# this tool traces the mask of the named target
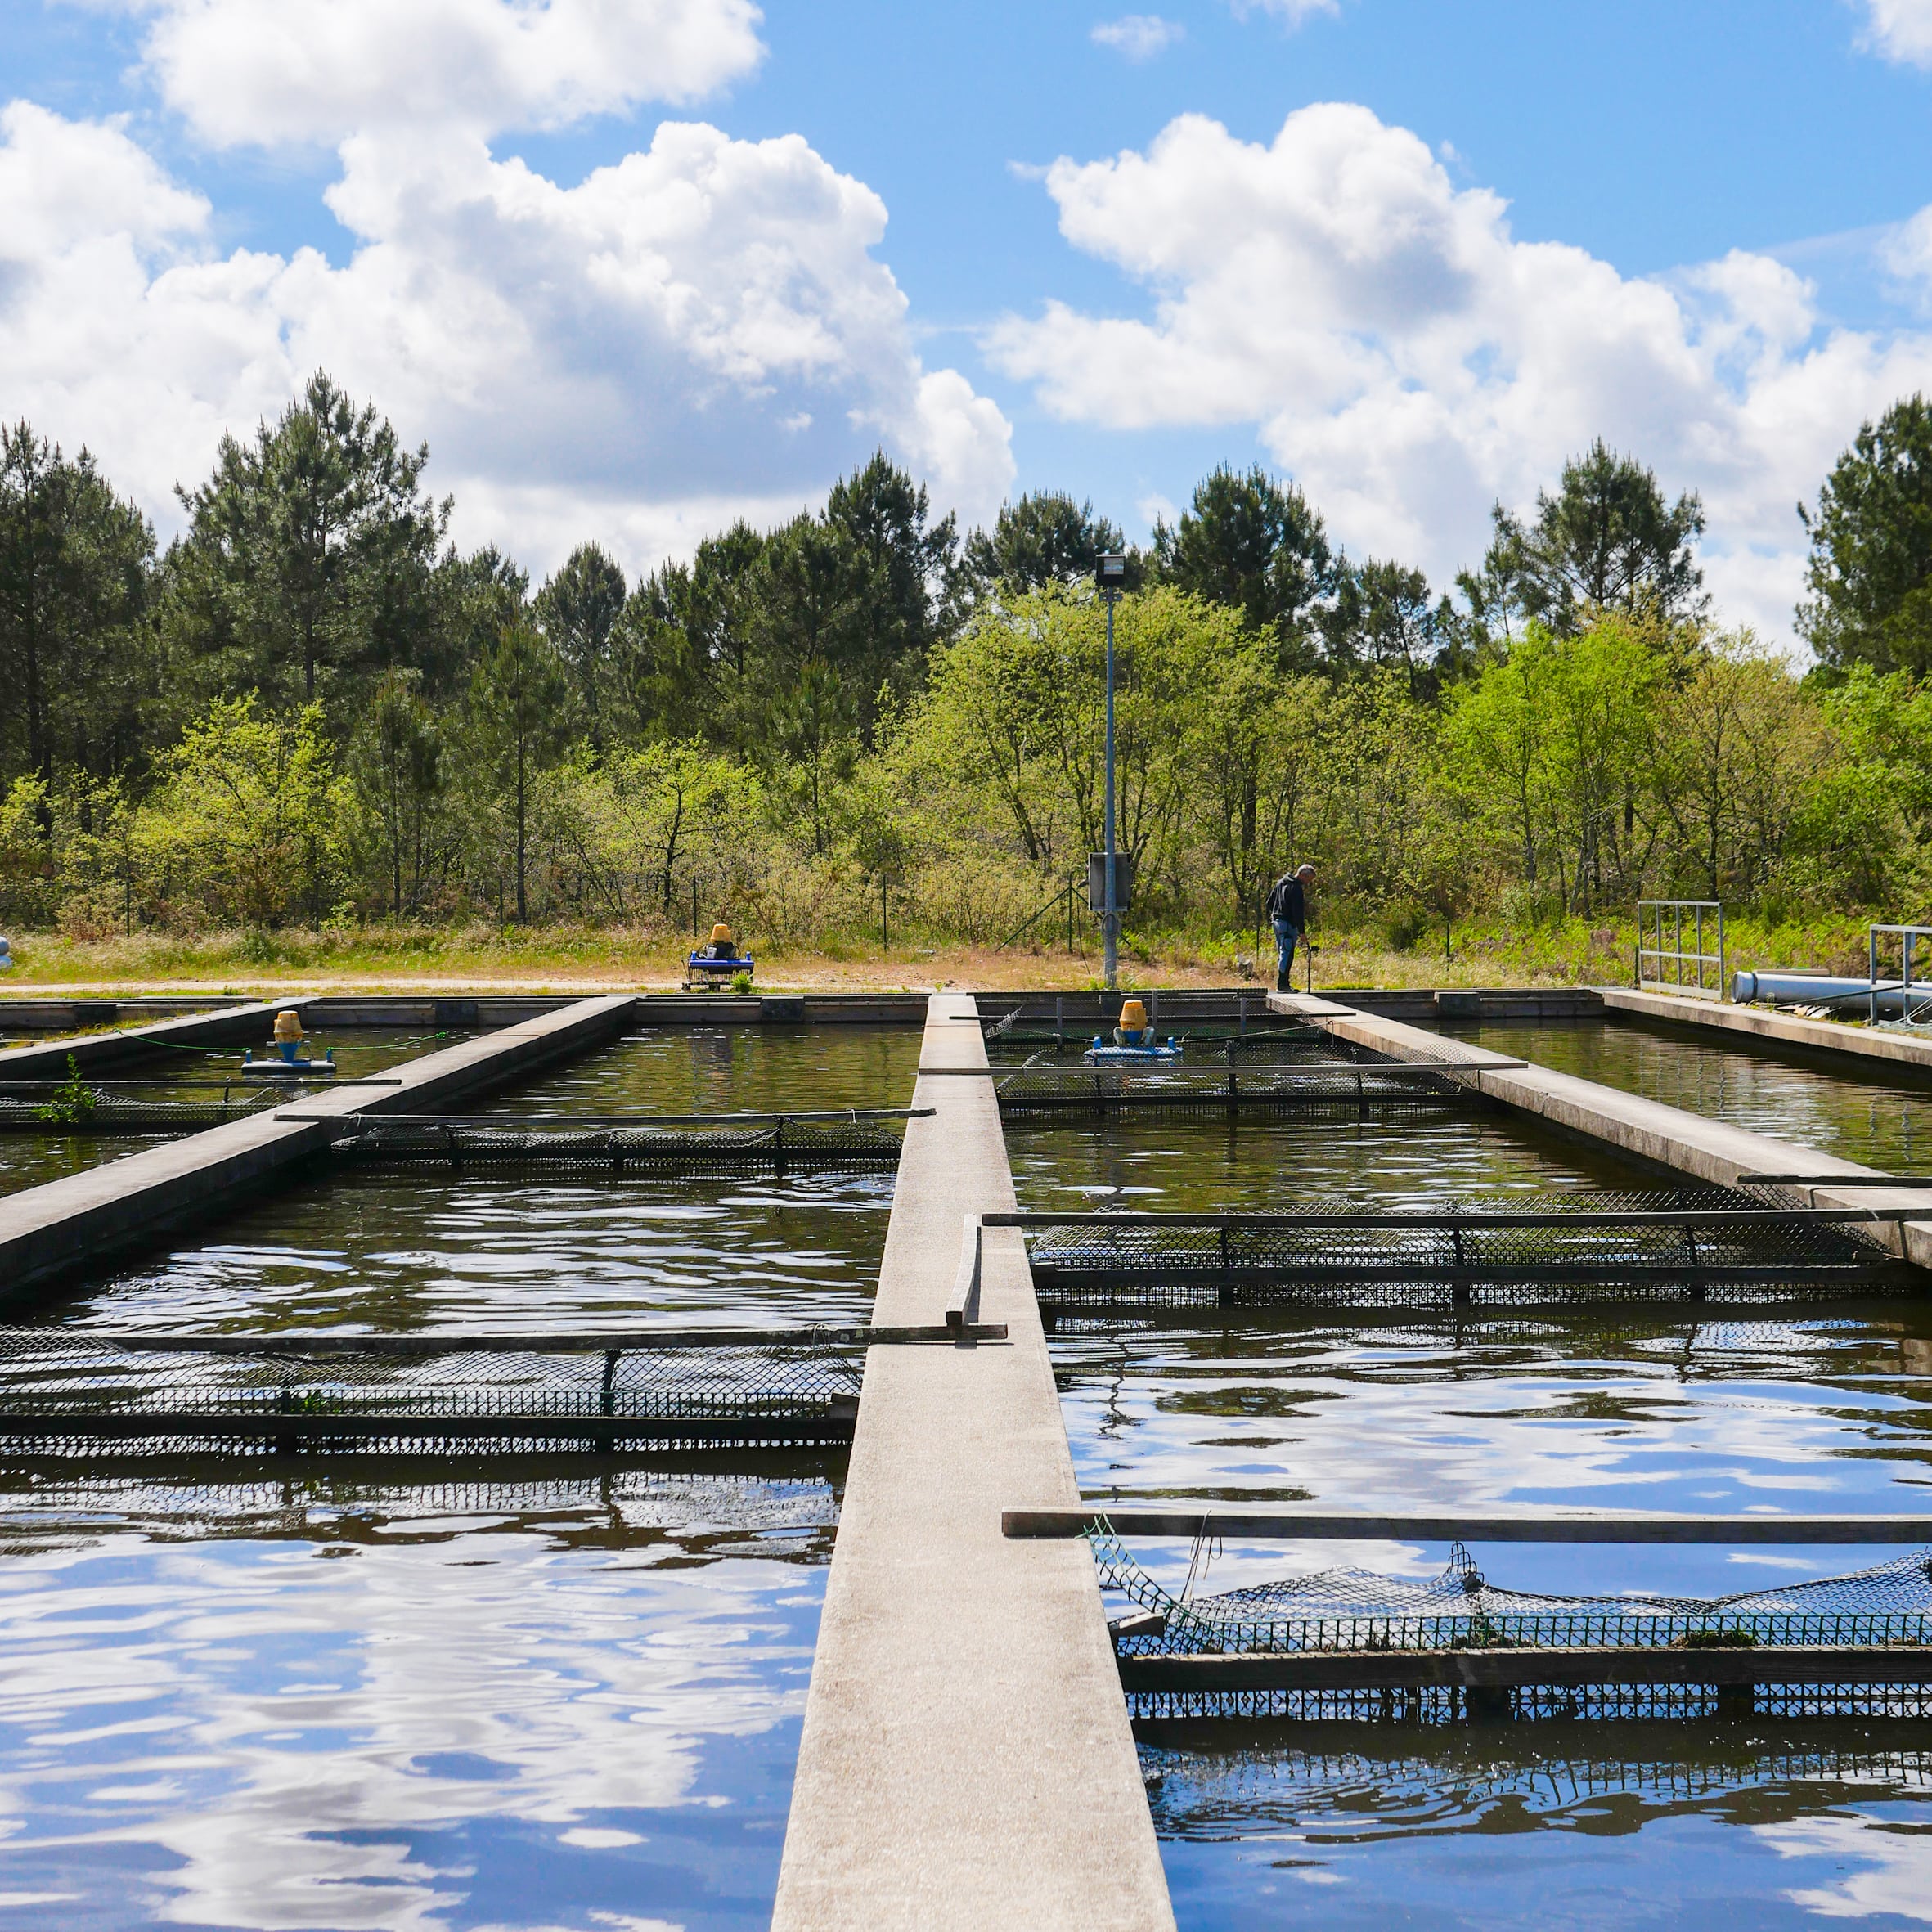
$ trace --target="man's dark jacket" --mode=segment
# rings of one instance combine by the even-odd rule
[[[1275,883],[1267,903],[1266,914],[1270,921],[1285,921],[1300,929],[1305,929],[1306,922],[1305,892],[1301,879],[1293,873],[1289,873]]]

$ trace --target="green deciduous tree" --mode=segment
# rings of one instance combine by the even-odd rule
[[[159,762],[158,784],[140,813],[135,834],[145,874],[163,894],[213,918],[251,927],[270,928],[303,910],[316,923],[341,866],[348,803],[319,707],[306,707],[291,721],[265,714],[253,696],[215,701]]]

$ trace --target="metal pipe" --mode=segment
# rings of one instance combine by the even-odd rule
[[[1757,1001],[1852,1007],[1862,1003],[1873,1019],[1881,1014],[1905,1013],[1908,994],[1902,981],[1839,976],[1768,973],[1740,970],[1732,976],[1732,999],[1739,1004]],[[1920,995],[1919,1004],[1926,1004],[1926,995]]]
[[[1105,703],[1104,899],[1103,914],[1104,985],[1109,993],[1117,990],[1119,919],[1117,874],[1115,761],[1115,690],[1114,594],[1103,591],[1106,611]]]

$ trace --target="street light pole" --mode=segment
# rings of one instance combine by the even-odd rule
[[[1117,851],[1116,824],[1114,608],[1124,584],[1126,559],[1121,553],[1108,553],[1099,557],[1096,573],[1099,592],[1106,609],[1104,832],[1103,902],[1102,910],[1104,985],[1109,992],[1117,990],[1121,899],[1117,886]]]

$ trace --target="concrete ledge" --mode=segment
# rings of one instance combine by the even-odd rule
[[[1878,1170],[1795,1143],[1748,1132],[1678,1108],[1494,1053],[1411,1026],[1293,995],[1274,995],[1269,1004],[1277,1010],[1311,1018],[1336,1036],[1401,1061],[1439,1063],[1445,1072],[1506,1107],[1636,1159],[1708,1183],[1732,1187],[1749,1174],[1788,1173],[1844,1177],[1844,1183],[1791,1189],[1817,1206],[1866,1209],[1878,1220],[1873,1233],[1890,1251],[1921,1267],[1932,1268],[1932,1223],[1921,1219],[1929,1205],[1924,1190],[1887,1188]]]
[[[1885,1063],[1932,1074],[1932,1040],[1778,1013],[1754,1007],[1701,1001],[1630,989],[1603,988],[1600,995],[1605,1010],[1709,1032],[1753,1037],[1798,1049],[1808,1054]]]
[[[1016,1544],[1001,1535],[1001,1508],[1018,1496],[1077,1507],[1078,1492],[1020,1231],[1001,1229],[985,1239],[981,1315],[1009,1324],[1007,1344],[870,1351],[808,1698],[774,1921],[775,1932],[844,1932],[850,1927],[1162,1930],[1174,1921],[1092,1562],[1085,1544]],[[1012,1211],[1015,1202],[995,1097],[982,1079],[920,1079],[913,1099],[935,1113],[909,1123],[874,1311],[876,1322],[913,1324],[944,1320],[968,1213]],[[969,997],[933,997],[921,1051],[924,1065],[984,1067],[986,1053]]]
[[[211,1013],[257,1004],[250,996],[236,994],[209,997],[142,995],[89,997],[83,995],[0,994],[0,1031],[17,1029],[30,1031],[64,1031],[92,1025],[139,1024],[142,1021]]]
[[[276,1012],[293,1005],[308,1015],[313,1004],[294,999],[262,1003],[238,1003],[218,1010],[128,1027],[116,1031],[0,1051],[0,1080],[60,1079],[66,1074],[70,1058],[83,1071],[91,1073],[133,1063],[170,1046],[213,1047],[262,1045],[268,1039]],[[99,1019],[86,1017],[89,1003],[77,1003],[78,1024],[111,1024],[119,1009],[115,1002],[101,1002]]]
[[[12,1299],[95,1269],[118,1256],[205,1220],[258,1188],[270,1175],[327,1146],[330,1126],[281,1121],[271,1112],[229,1123],[0,1200],[0,1292]],[[628,1027],[634,1002],[627,995],[580,1001],[555,1013],[408,1062],[396,1071],[396,1087],[348,1089],[294,1101],[286,1111],[335,1119],[362,1112],[434,1111],[600,1044]]]

